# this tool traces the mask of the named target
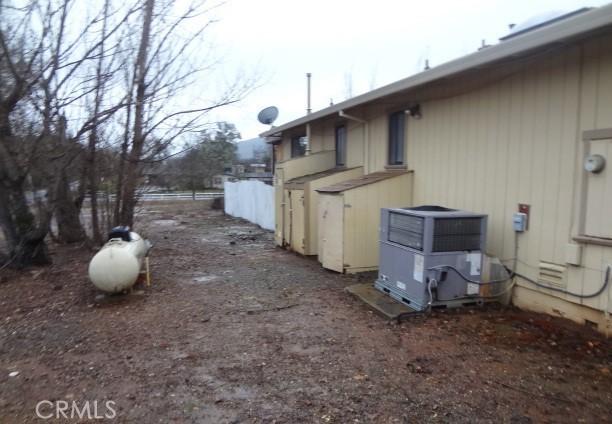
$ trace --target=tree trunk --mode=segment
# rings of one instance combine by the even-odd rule
[[[0,186],[0,223],[8,246],[9,260],[9,265],[18,268],[22,268],[34,265],[46,265],[51,263],[45,240],[47,224],[36,227],[35,218],[30,210],[21,184],[15,183],[8,185],[4,182]]]
[[[47,200],[47,208],[54,214],[58,228],[58,241],[62,243],[73,243],[87,241],[87,236],[80,220],[80,212],[83,198],[74,198],[71,192],[70,183],[68,176],[68,169],[70,165],[78,156],[71,148],[71,142],[67,141],[65,118],[60,117],[60,124],[57,129],[59,138],[53,144],[57,150],[65,150],[65,155],[61,158],[55,161],[52,174],[48,176],[48,180],[49,186]]]
[[[104,201],[104,211],[105,209],[104,218],[104,232],[107,233],[110,231],[112,225],[111,216],[112,212],[111,208],[110,193],[107,185],[106,187]]]
[[[25,176],[19,175],[20,168],[14,153],[10,149],[12,134],[8,113],[0,107],[0,227],[2,228],[8,249],[10,266],[21,268],[33,265],[45,265],[51,262],[45,241],[49,221],[45,218],[39,227],[37,227],[35,218],[29,207],[24,190]]]
[[[119,160],[119,168],[117,174],[117,182],[115,190],[115,200],[113,208],[113,226],[117,226],[122,225],[121,220],[121,215],[123,195],[125,175],[125,165],[126,165],[130,134],[129,127],[131,112],[131,97],[130,95],[126,113],[126,125],[123,142],[122,142]]]
[[[134,81],[136,96],[135,94],[134,121],[132,143],[132,147],[128,156],[128,161],[126,169],[121,199],[121,212],[120,219],[122,225],[133,226],[134,216],[134,212],[136,204],[136,192],[141,174],[141,168],[140,163],[145,141],[144,127],[146,94],[147,83],[146,82],[147,62],[154,5],[154,0],[146,0],[141,38],[135,68]]]
[[[73,243],[86,241],[87,237],[85,231],[80,221],[80,211],[76,204],[71,193],[66,171],[62,169],[59,174],[59,179],[56,187],[55,202],[55,216],[58,228],[58,240],[63,243]]]
[[[88,170],[88,174],[87,178],[89,185],[92,235],[94,243],[98,245],[102,243],[102,236],[100,230],[98,207],[98,176],[96,158],[96,154],[98,138],[98,117],[104,89],[104,79],[102,73],[105,51],[105,45],[104,40],[106,37],[106,31],[109,8],[109,0],[106,0],[104,6],[104,17],[102,33],[102,41],[100,45],[99,57],[96,69],[96,83],[94,103],[94,121],[89,135],[88,144],[89,151],[87,156]]]
[[[101,244],[102,238],[100,230],[98,210],[98,201],[97,197],[98,191],[98,179],[96,163],[97,128],[95,125],[89,135],[89,151],[87,157],[87,177],[89,188],[89,192],[91,216],[92,237],[95,244]]]
[[[125,172],[121,203],[120,225],[124,225],[133,227],[134,219],[134,213],[137,202],[137,196],[136,192],[138,187],[141,174],[139,163],[128,163]],[[130,157],[135,157],[135,154],[130,154]]]

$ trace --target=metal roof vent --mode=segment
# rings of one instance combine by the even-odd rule
[[[531,31],[569,18],[583,13],[592,9],[593,8],[585,7],[571,12],[555,10],[543,13],[534,16],[519,24],[510,26],[511,30],[509,34],[500,38],[500,41],[504,41],[526,33]]]

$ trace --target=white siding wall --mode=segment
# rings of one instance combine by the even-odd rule
[[[364,136],[365,132],[363,124],[353,121],[349,121],[345,124],[347,125],[347,151],[346,166],[349,167],[364,166]]]

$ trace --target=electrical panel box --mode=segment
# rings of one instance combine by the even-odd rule
[[[565,250],[566,258],[566,263],[577,266],[580,266],[582,262],[582,247],[580,244],[572,243],[568,243]]]
[[[520,212],[518,212],[513,215],[513,227],[515,232],[523,232],[526,230],[527,224],[527,214]]]
[[[409,208],[385,208],[381,210],[379,275],[374,287],[417,310],[427,309],[431,301],[431,306],[452,306],[464,303],[466,299],[478,300],[482,271],[482,259],[485,248],[487,215],[436,206],[420,206]]]

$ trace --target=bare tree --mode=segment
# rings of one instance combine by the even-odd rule
[[[49,4],[40,22],[41,31],[30,33],[30,23],[37,11],[37,5],[32,3],[21,9],[0,3],[0,70],[3,82],[0,96],[0,159],[3,163],[0,167],[0,224],[7,242],[12,262],[18,266],[48,263],[49,259],[44,241],[48,226],[45,216],[39,223],[29,207],[24,188],[29,168],[40,140],[32,141],[32,130],[45,130],[23,125],[21,118],[25,118],[32,111],[26,101],[43,77],[43,73],[48,70],[52,72],[58,68],[57,62],[48,62],[43,59],[44,50],[48,45],[48,35],[57,20],[56,16],[60,15],[60,22],[63,18],[62,8],[54,9]]]
[[[129,226],[133,226],[133,216],[136,203],[135,194],[138,182],[138,178],[140,170],[138,162],[142,157],[145,141],[144,126],[147,89],[147,81],[148,59],[151,42],[150,38],[154,12],[155,0],[146,0],[143,15],[143,21],[141,37],[134,69],[133,86],[129,88],[135,92],[134,117],[131,149],[128,156],[131,166],[126,169],[125,174],[120,176],[124,180],[122,184],[123,190],[118,197],[121,202],[121,221]]]
[[[190,4],[168,0],[134,0],[134,5],[106,0],[98,4],[79,3],[74,0],[0,0],[0,223],[12,264],[19,266],[48,262],[45,239],[53,221],[57,224],[59,241],[69,242],[85,240],[85,229],[80,220],[82,206],[88,199],[91,210],[92,232],[95,242],[101,239],[98,195],[103,174],[111,173],[116,195],[112,222],[132,225],[142,170],[145,165],[176,153],[171,145],[183,136],[200,132],[207,126],[206,117],[211,110],[240,100],[254,85],[253,79],[238,78],[230,83],[224,92],[185,102],[184,95],[216,62],[195,60],[202,56],[199,42],[212,20],[193,28],[209,10],[203,0],[196,0]],[[98,160],[102,133],[113,140],[104,140],[105,151],[102,162]],[[104,190],[109,188],[109,176],[104,183]],[[111,205],[107,195],[105,205]],[[101,162],[108,168],[101,170]]]
[[[101,14],[97,13],[76,31],[68,29],[68,22],[74,3],[70,0],[57,0],[32,1],[22,6],[0,2],[0,72],[3,82],[0,94],[0,223],[7,242],[12,263],[18,267],[49,262],[45,240],[52,214],[56,213],[61,228],[76,229],[77,239],[85,237],[78,219],[78,208],[71,194],[66,169],[80,153],[80,149],[64,148],[75,144],[92,129],[92,125],[108,119],[125,105],[123,100],[87,116],[78,118],[71,131],[66,128],[65,112],[95,89],[95,84],[87,74],[81,73],[88,63],[96,59],[96,54],[104,40],[122,28],[134,9],[129,10],[112,28],[89,44],[82,43],[85,34],[95,29],[99,24]],[[47,188],[47,208],[35,216],[29,206],[26,194],[26,182],[34,164],[42,160],[51,163]],[[61,148],[56,151],[52,146]]]
[[[241,77],[231,82],[217,98],[208,100],[198,99],[196,103],[186,107],[178,101],[198,80],[206,77],[206,72],[216,65],[214,61],[203,62],[198,59],[202,54],[198,46],[208,28],[213,22],[209,20],[186,35],[186,28],[196,17],[200,22],[208,11],[205,1],[193,1],[179,13],[175,2],[160,0],[145,0],[142,16],[142,27],[139,35],[137,52],[130,77],[127,97],[132,100],[125,113],[126,130],[121,151],[121,161],[116,191],[115,224],[133,225],[137,194],[142,174],[143,164],[159,158],[176,140],[189,133],[200,132],[208,125],[206,117],[210,111],[239,101],[254,87],[254,79]]]
[[[104,72],[105,68],[106,50],[106,36],[109,16],[110,0],[104,0],[104,7],[101,40],[95,72],[95,88],[93,96],[92,127],[88,137],[88,141],[87,166],[83,166],[83,176],[81,182],[82,187],[88,186],[89,197],[91,213],[91,224],[93,241],[98,244],[101,243],[102,239],[100,228],[98,206],[98,188],[99,190],[96,156],[99,134],[99,115],[102,105],[107,76]],[[81,189],[82,196],[85,190]]]

